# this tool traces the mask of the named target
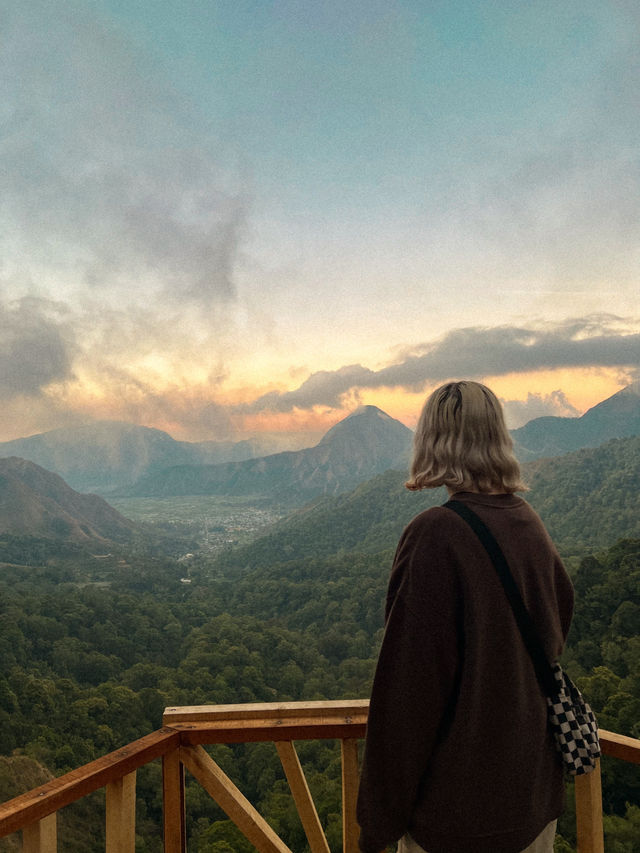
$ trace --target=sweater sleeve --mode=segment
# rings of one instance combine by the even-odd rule
[[[379,853],[407,832],[421,780],[426,770],[441,727],[446,724],[448,707],[454,699],[460,659],[461,634],[459,613],[462,606],[451,558],[447,559],[446,537],[441,537],[436,513],[432,510],[415,519],[406,530],[398,546],[389,586],[386,627],[373,684],[358,802],[358,819],[361,827],[360,848],[363,853]]]
[[[573,585],[559,557],[557,558],[555,582],[558,610],[560,618],[564,640],[566,642],[570,627],[573,614],[574,602],[574,592]]]

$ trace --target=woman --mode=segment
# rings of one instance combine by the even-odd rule
[[[552,853],[556,822],[564,803],[563,770],[547,725],[546,702],[502,586],[486,552],[467,523],[445,506],[422,511],[404,530],[397,549],[387,595],[385,633],[374,680],[358,801],[361,852],[378,853],[400,839],[398,853]],[[490,529],[504,553],[550,661],[560,656],[569,627],[573,604],[573,588],[556,550],[539,517],[516,492],[524,489],[499,401],[489,389],[474,381],[447,383],[429,397],[418,421],[408,488],[414,490],[446,486],[450,496],[470,507]]]

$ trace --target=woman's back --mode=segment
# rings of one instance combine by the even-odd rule
[[[513,612],[489,555],[470,526],[452,510],[441,506],[419,514],[406,528],[398,546],[388,589],[385,632],[373,686],[358,806],[362,853],[376,853],[403,836],[432,853],[520,853],[538,837],[545,848],[564,803],[563,772],[547,722],[547,705]],[[417,423],[408,488],[414,490],[442,486],[476,513],[490,530],[502,549],[550,662],[560,655],[570,623],[573,601],[572,586],[556,550],[538,516],[515,492],[525,489],[499,401],[491,390],[477,382],[459,381],[440,386],[427,400]]]
[[[441,506],[420,514],[410,523],[400,540],[389,585],[386,632],[374,684],[359,807],[360,822],[382,839],[406,830],[428,852],[486,853],[515,853],[525,848],[563,809],[563,774],[547,724],[546,704],[514,617],[494,567],[473,531],[453,512]],[[537,515],[524,500],[514,495],[459,493],[454,498],[468,504],[490,528],[504,553],[550,658],[560,654],[569,625],[573,600],[572,586],[554,547]]]

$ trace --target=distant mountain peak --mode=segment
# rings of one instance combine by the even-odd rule
[[[614,408],[620,405],[625,406],[637,406],[639,402],[637,398],[640,397],[640,379],[621,389],[608,398],[595,405],[584,414],[583,417],[588,416],[589,413],[602,408]]]
[[[365,416],[376,417],[374,416],[380,417],[389,421],[393,421],[393,418],[375,405],[361,405],[347,416],[344,420],[349,420],[355,417]]]
[[[128,494],[141,495],[199,494],[266,495],[282,503],[300,505],[322,494],[339,494],[377,474],[392,468],[406,469],[412,438],[411,430],[375,406],[363,406],[332,427],[315,447],[275,454],[241,462],[206,466],[180,466],[141,480],[129,490]]]
[[[379,433],[380,441],[386,441],[391,434],[410,438],[411,434],[410,430],[399,421],[393,418],[377,407],[372,405],[364,405],[359,407],[328,430],[318,444],[320,446],[332,443],[342,437],[352,434],[365,435],[372,437],[372,433]]]

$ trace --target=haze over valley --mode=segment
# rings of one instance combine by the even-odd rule
[[[0,455],[21,448],[32,460],[0,459],[3,492],[0,531],[73,540],[131,540],[136,524],[113,512],[103,498],[79,494],[60,478],[62,473],[75,485],[89,481],[99,484],[104,498],[124,515],[130,514],[138,522],[181,535],[191,550],[200,548],[211,554],[251,540],[293,511],[290,530],[325,510],[319,499],[346,495],[355,515],[348,513],[352,537],[368,516],[359,503],[368,488],[371,495],[384,483],[380,500],[386,516],[395,514],[388,540],[389,547],[417,506],[439,501],[442,495],[404,496],[402,488],[410,458],[412,434],[405,426],[373,406],[361,407],[333,428],[312,448],[210,465],[210,446],[177,442],[159,431],[120,424],[104,424],[49,433],[0,445]],[[632,485],[640,483],[635,454],[640,427],[640,387],[637,382],[601,402],[580,417],[535,419],[513,433],[516,453],[524,464],[524,474],[531,487],[529,498],[555,533],[555,524],[569,530],[570,551],[582,553],[609,541],[605,523],[588,522],[590,501],[604,513],[607,489],[625,495],[625,507],[616,503],[617,531],[639,535],[635,501],[640,491]],[[573,505],[563,503],[566,483],[572,483],[568,496]],[[54,463],[58,471],[47,473],[42,462]],[[556,507],[548,518],[545,501]],[[578,535],[579,519],[585,521],[585,530]],[[312,501],[302,515],[295,512]],[[377,533],[373,541],[383,545]],[[342,528],[337,518],[335,532]]]

